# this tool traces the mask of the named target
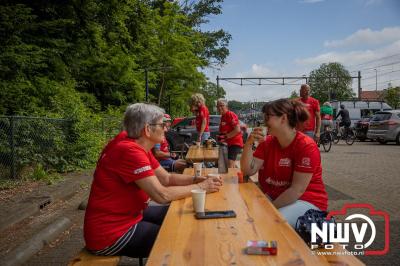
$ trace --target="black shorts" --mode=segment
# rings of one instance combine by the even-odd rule
[[[342,121],[339,123],[339,127],[342,127],[343,126],[347,128],[348,127],[350,127],[351,123],[352,122],[348,122]]]
[[[237,157],[238,154],[241,153],[242,149],[241,147],[234,145],[232,146],[228,146],[228,159],[231,160],[235,161]]]

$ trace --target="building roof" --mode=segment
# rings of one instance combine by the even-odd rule
[[[383,91],[361,91],[361,97],[360,97],[362,101],[382,101],[383,99]]]

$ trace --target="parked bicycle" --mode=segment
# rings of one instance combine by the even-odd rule
[[[340,140],[345,140],[346,144],[351,145],[354,143],[356,136],[354,129],[355,128],[350,127],[342,126],[344,127],[339,127],[339,123],[337,121],[336,123],[336,127],[332,132],[333,137],[333,141],[336,145],[339,141]]]

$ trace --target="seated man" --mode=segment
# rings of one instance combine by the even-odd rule
[[[186,161],[182,159],[174,159],[178,156],[174,153],[169,152],[169,146],[168,142],[165,137],[162,142],[160,144],[156,144],[152,150],[155,157],[160,163],[162,167],[166,170],[170,172],[183,172],[187,165]],[[168,131],[171,125],[171,119],[169,115],[164,113],[164,117],[163,121],[166,125],[165,129],[163,130]]]

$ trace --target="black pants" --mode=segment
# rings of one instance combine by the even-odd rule
[[[143,212],[143,220],[139,222],[137,226],[134,234],[129,242],[122,249],[122,250],[115,255],[124,256],[139,258],[137,257],[147,258],[149,255],[159,231],[161,225],[168,210],[168,206],[150,206]]]

